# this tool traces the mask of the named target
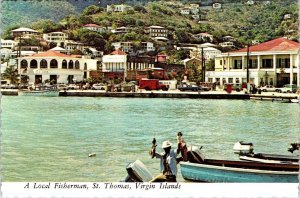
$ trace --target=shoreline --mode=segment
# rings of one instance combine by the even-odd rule
[[[97,90],[68,90],[64,91],[60,91],[59,94],[60,97],[113,97],[136,98],[186,98],[197,99],[195,98],[204,99],[225,99],[244,100],[248,100],[252,99],[257,100],[272,100],[281,101],[294,99],[298,98],[296,94],[277,93],[271,92],[264,92],[260,94],[248,94],[244,92],[237,92],[233,91],[232,93],[228,93],[224,91],[213,91],[191,92],[183,92],[175,90],[169,91],[149,91],[127,92],[108,92]],[[18,90],[10,89],[5,90],[1,90],[1,95],[10,96],[18,96]]]

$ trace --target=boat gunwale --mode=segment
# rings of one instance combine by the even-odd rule
[[[268,174],[287,175],[292,175],[299,174],[299,170],[297,171],[281,171],[275,170],[277,171],[271,170],[254,169],[246,168],[229,167],[223,166],[213,165],[202,163],[181,162],[180,162],[180,167],[181,165],[186,166],[192,166],[202,168],[216,169],[223,170],[238,172],[249,173]],[[257,163],[255,162],[245,162],[248,163]],[[263,164],[265,163],[260,163]]]

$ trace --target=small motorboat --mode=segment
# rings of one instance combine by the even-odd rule
[[[188,162],[180,162],[181,173],[184,179],[199,182],[225,182],[266,183],[298,183],[299,165],[293,164],[264,163],[258,162],[236,161],[225,160],[211,159],[204,159],[203,154],[199,155],[201,149],[194,148],[190,156],[194,155],[198,157],[202,156],[200,160],[192,160]]]
[[[298,99],[291,99],[291,103],[299,103],[300,105],[300,100]]]
[[[242,141],[235,143],[234,148],[233,146],[234,153],[239,154],[239,159],[242,160],[257,162],[267,163],[288,164],[292,164],[299,165],[299,161],[300,157],[299,155],[280,155],[276,154],[258,153],[254,153],[253,143],[246,143]],[[292,154],[295,150],[299,150],[300,144],[298,143],[292,143],[289,149],[288,149]]]

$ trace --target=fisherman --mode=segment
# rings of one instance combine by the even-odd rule
[[[188,161],[188,151],[185,140],[184,139],[182,136],[183,136],[182,132],[178,132],[177,135],[177,141],[178,145],[177,154],[181,153],[181,155],[183,159],[183,161]]]
[[[176,155],[176,151],[171,149],[172,143],[168,141],[164,141],[162,145],[163,150],[164,148],[164,153],[160,154],[156,153],[155,149],[156,145],[156,142],[155,137],[152,142],[152,150],[151,148],[150,154],[152,157],[153,158],[159,158],[160,160],[160,165],[161,173],[149,182],[176,182],[177,168]]]

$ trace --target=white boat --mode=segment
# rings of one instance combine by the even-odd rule
[[[44,87],[39,87],[33,90],[20,90],[18,93],[19,96],[36,96],[51,97],[55,97],[59,96],[59,90],[54,86],[42,86]]]
[[[300,105],[300,100],[298,99],[291,99],[291,102],[294,103],[299,103]]]

